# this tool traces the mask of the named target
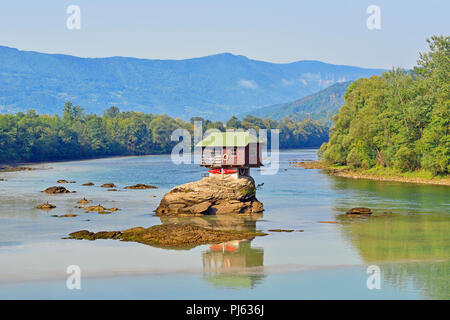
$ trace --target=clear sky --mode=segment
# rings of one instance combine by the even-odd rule
[[[155,59],[182,59],[226,52],[241,54],[253,59],[275,62],[290,62],[300,60],[318,60],[330,63],[360,66],[389,68],[393,66],[410,67],[414,65],[419,53],[427,50],[425,39],[434,34],[450,35],[450,0],[407,1],[403,0],[318,0],[314,1],[292,0],[141,0],[41,0],[37,1],[23,0],[0,1],[0,44],[25,50],[53,53],[61,53],[87,57],[126,56]],[[72,4],[81,7],[81,30],[70,30],[66,27],[67,7]],[[366,10],[369,5],[378,5],[381,10],[381,30],[369,30],[366,25],[367,16]]]

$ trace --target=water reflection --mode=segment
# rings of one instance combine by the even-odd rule
[[[217,287],[252,288],[257,284],[263,282],[264,276],[259,268],[263,266],[264,252],[263,248],[251,246],[251,240],[237,240],[215,245],[211,245],[208,251],[202,252],[204,279],[208,282]]]
[[[202,260],[204,280],[216,287],[247,288],[252,288],[257,284],[262,282],[264,278],[262,271],[264,259],[264,249],[260,247],[252,247],[251,243],[253,239],[246,240],[235,240],[209,246],[208,250],[202,252]],[[195,224],[203,227],[207,227],[215,229],[241,231],[246,231],[257,232],[257,221],[262,218],[262,215],[245,216],[227,215],[188,217],[160,217],[162,224],[176,223]]]
[[[363,261],[368,264],[376,264],[380,265],[385,281],[400,290],[407,290],[411,285],[417,290],[421,291],[426,298],[437,299],[450,299],[450,222],[447,214],[377,214],[365,219],[351,219],[347,217],[337,217],[342,222],[341,229],[345,237],[358,251]]]
[[[332,188],[344,196],[336,199],[334,208],[339,225],[345,239],[358,250],[362,260],[367,264],[376,264],[380,266],[385,281],[400,290],[407,290],[412,286],[423,294],[424,298],[439,299],[450,299],[450,217],[448,213],[449,203],[449,187],[427,185],[407,184],[338,178],[333,177]],[[346,210],[354,206],[367,206],[372,208],[375,212],[372,216],[364,218],[353,218],[341,214]]]
[[[368,206],[376,210],[389,211],[403,213],[418,213],[429,212],[446,213],[450,212],[450,189],[446,186],[428,185],[393,182],[387,182],[359,179],[354,179],[335,177],[329,177],[331,181],[330,187],[337,192],[335,204],[335,209],[340,212],[348,210],[349,207],[362,206]]]
[[[244,231],[248,231],[253,232],[257,231],[256,223],[262,218],[262,214],[257,215],[247,216],[225,215],[219,215],[197,216],[191,217],[169,216],[163,216],[159,218],[163,224],[194,224],[203,227],[222,230]]]

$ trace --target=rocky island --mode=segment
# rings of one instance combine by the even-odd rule
[[[228,176],[222,177],[218,175],[203,178],[203,179],[178,186],[174,188],[164,195],[158,207],[155,211],[157,215],[202,215],[239,214],[255,214],[263,212],[263,204],[256,199],[256,188],[253,178],[249,177],[243,177],[238,179]]]

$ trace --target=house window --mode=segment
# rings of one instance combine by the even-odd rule
[[[237,154],[237,147],[233,147],[232,151],[231,155],[232,153],[232,156],[236,156]]]

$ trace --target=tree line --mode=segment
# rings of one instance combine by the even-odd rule
[[[101,116],[94,114],[86,114],[83,108],[68,102],[63,107],[62,116],[56,115],[38,114],[33,110],[11,114],[0,115],[0,162],[29,162],[82,159],[111,156],[156,154],[169,153],[177,142],[171,141],[171,133],[178,128],[187,129],[193,137],[194,121],[202,121],[203,131],[214,128],[223,131],[234,128],[251,129],[280,129],[280,148],[318,147],[328,139],[328,128],[318,122],[311,120],[296,122],[286,119],[279,121],[248,116],[241,120],[235,117],[230,118],[225,124],[219,121],[212,121],[196,117],[192,118],[188,121],[173,118],[166,115],[156,115],[139,112],[128,111],[122,112],[116,107],[110,107]]]
[[[368,79],[359,79],[351,84],[345,94],[345,103],[333,120],[329,142],[322,145],[319,154],[326,162],[356,168],[390,168],[404,172],[420,170],[430,171],[433,175],[450,173],[450,57],[450,36],[434,36],[426,41],[429,43],[429,52],[421,54],[416,66],[410,71],[395,69],[384,73],[381,77],[375,76]]]

